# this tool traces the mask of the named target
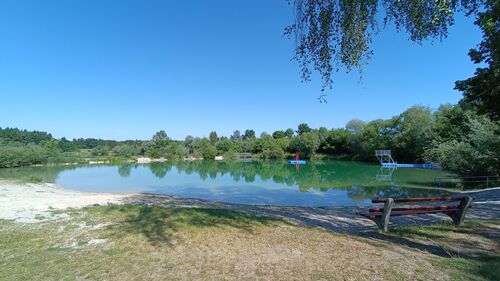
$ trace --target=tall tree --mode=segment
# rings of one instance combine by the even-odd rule
[[[464,98],[462,103],[468,103],[473,105],[477,109],[479,113],[487,114],[494,120],[500,120],[500,107],[497,102],[500,101],[500,1],[496,0],[486,0],[486,10],[478,14],[475,24],[479,26],[483,33],[483,39],[476,49],[470,49],[469,54],[472,61],[476,64],[486,64],[486,67],[477,68],[474,76],[468,79],[456,82],[456,89],[462,91]]]
[[[431,109],[423,106],[413,106],[401,114],[398,120],[397,129],[395,140],[395,144],[399,149],[398,160],[409,162],[423,160],[422,157],[427,148],[429,148],[433,139],[434,120]],[[392,138],[390,135],[389,140]],[[389,129],[393,129],[390,126]]]
[[[230,139],[233,141],[241,141],[242,139],[241,134],[239,130],[235,130],[231,136]]]
[[[292,128],[289,128],[285,130],[285,137],[290,138],[292,138],[293,137],[295,132],[294,131]]]
[[[274,139],[278,139],[286,137],[285,136],[285,132],[282,130],[278,130],[274,132],[273,133],[272,135]]]
[[[214,131],[212,131],[209,135],[209,140],[212,145],[216,145],[215,144],[218,140],[218,136],[216,132]]]
[[[307,132],[310,132],[311,130],[311,129],[308,124],[304,123],[302,123],[298,125],[298,130],[296,131],[299,136]]]
[[[244,140],[253,139],[256,137],[255,132],[254,130],[248,129],[246,129],[244,134],[243,137]]]
[[[160,146],[165,145],[168,140],[169,140],[168,136],[164,130],[162,130],[155,133],[156,134],[152,137],[152,141],[153,141],[155,145]]]

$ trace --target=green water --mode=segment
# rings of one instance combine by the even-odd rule
[[[66,188],[84,191],[103,192],[139,192],[182,196],[233,203],[305,206],[328,206],[367,205],[370,199],[377,197],[400,197],[433,196],[445,194],[447,192],[433,187],[435,178],[449,175],[445,172],[440,170],[414,169],[381,169],[378,165],[356,162],[330,161],[310,162],[305,165],[290,165],[283,161],[222,162],[212,161],[195,161],[191,162],[171,162],[142,165],[105,165],[34,167],[10,169],[0,169],[0,178],[25,180],[29,179],[54,182]]]

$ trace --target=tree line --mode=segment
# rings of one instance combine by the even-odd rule
[[[292,157],[297,150],[303,159],[334,159],[364,161],[375,161],[374,149],[391,149],[396,160],[401,163],[420,163],[427,162],[440,163],[443,168],[461,175],[498,175],[500,168],[500,152],[499,122],[478,113],[464,104],[458,105],[443,105],[434,111],[424,106],[413,106],[402,113],[389,119],[379,119],[368,122],[357,120],[350,120],[344,128],[311,128],[307,123],[299,124],[296,129],[290,128],[269,133],[264,132],[257,136],[255,130],[249,129],[242,132],[236,129],[230,136],[220,136],[213,130],[208,137],[198,137],[188,136],[182,141],[170,139],[165,131],[156,132],[149,141],[133,140],[121,141],[86,138],[67,140],[66,138],[56,139],[46,132],[20,130],[13,128],[0,128],[0,167],[13,167],[37,164],[81,161],[83,157],[89,158],[96,157],[122,159],[128,159],[140,156],[173,160],[181,160],[190,157],[212,160],[217,156],[223,156],[225,160],[236,160],[239,153],[252,153],[256,159],[284,159]]]

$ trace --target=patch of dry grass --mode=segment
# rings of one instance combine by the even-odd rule
[[[249,216],[232,211],[207,209],[177,209],[127,205],[123,206],[95,207],[68,211],[71,219],[30,225],[21,225],[6,221],[0,222],[0,280],[7,280],[453,280],[452,275],[455,269],[442,265],[441,260],[446,258],[421,250],[371,237],[362,237],[331,233],[323,230],[293,225],[276,219]]]

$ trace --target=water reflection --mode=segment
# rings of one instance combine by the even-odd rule
[[[355,162],[330,161],[312,162],[301,166],[300,170],[284,161],[222,162],[216,161],[195,161],[191,162],[171,162],[144,164],[70,166],[50,167],[36,167],[12,169],[0,169],[0,178],[20,178],[38,177],[46,181],[55,182],[67,188],[96,192],[142,192],[183,196],[234,203],[314,206],[367,205],[372,197],[400,197],[433,196],[444,194],[444,191],[431,188],[435,178],[446,175],[443,171],[416,169],[381,169],[378,165]]]
[[[380,167],[380,174],[379,172],[376,176],[376,180],[379,181],[384,182],[388,182],[392,183],[392,176],[395,171],[398,168],[394,167]]]
[[[122,165],[118,167],[118,173],[120,176],[125,178],[130,176],[131,172],[132,165]]]
[[[390,197],[421,196],[443,193],[442,191],[429,189],[429,184],[436,176],[439,171],[416,169],[408,169],[382,168],[377,165],[355,162],[327,161],[304,164],[298,172],[295,165],[290,165],[284,161],[223,162],[215,161],[185,161],[183,162],[174,162],[152,163],[148,165],[124,165],[119,167],[118,172],[121,177],[129,177],[131,172],[132,168],[147,167],[156,178],[163,179],[171,173],[175,173],[187,175],[197,175],[202,182],[216,180],[222,177],[229,177],[236,183],[253,183],[257,181],[271,182],[277,184],[282,184],[291,187],[295,186],[299,192],[308,192],[315,191],[326,192],[331,189],[345,190],[350,198],[355,201],[362,201],[368,198],[392,196]]]
[[[167,173],[171,171],[172,167],[172,164],[170,163],[151,163],[150,165],[149,163],[149,168],[153,174],[154,175],[159,178],[164,178],[167,174]]]

